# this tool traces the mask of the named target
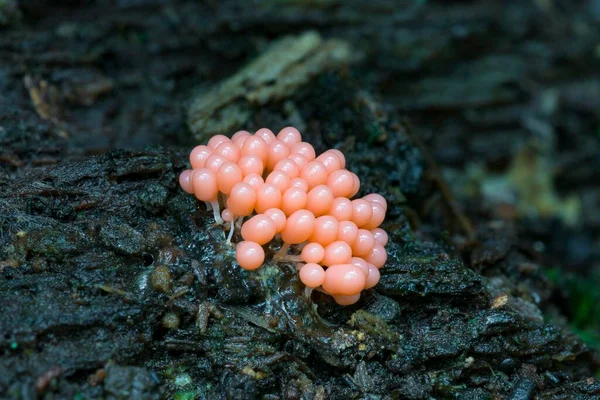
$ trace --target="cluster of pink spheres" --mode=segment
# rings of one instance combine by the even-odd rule
[[[286,127],[276,135],[270,129],[260,129],[253,135],[246,131],[236,132],[231,139],[222,135],[213,136],[206,145],[195,146],[190,155],[192,170],[183,171],[179,180],[184,191],[207,203],[218,223],[231,222],[228,242],[233,235],[234,223],[241,224],[241,235],[244,240],[236,245],[236,258],[240,266],[247,270],[255,270],[264,264],[265,254],[263,246],[279,237],[283,243],[275,258],[285,261],[303,262],[299,268],[299,279],[309,288],[314,288],[332,296],[340,306],[352,304],[359,300],[361,291],[375,286],[380,280],[380,270],[388,256],[384,247],[389,239],[386,232],[377,227],[383,222],[387,206],[385,199],[380,194],[370,194],[358,199],[350,200],[359,191],[360,181],[356,175],[345,168],[345,157],[339,150],[329,149],[317,157],[312,145],[303,141],[300,132],[292,127]],[[300,255],[288,255],[288,251],[293,244]],[[226,208],[220,213],[219,199]]]

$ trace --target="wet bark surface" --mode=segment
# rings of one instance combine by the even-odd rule
[[[600,7],[596,1],[513,2],[323,1],[236,2],[139,0],[71,2],[0,0],[0,363],[0,398],[220,399],[481,398],[597,399],[600,395],[597,331],[600,327],[597,286],[600,233],[600,191],[595,180],[600,169],[598,49]],[[186,167],[189,148],[215,134],[266,126],[276,130],[287,125],[296,125],[319,152],[335,146],[345,152],[349,168],[361,177],[361,193],[382,192],[390,205],[384,227],[390,235],[389,255],[380,284],[353,306],[341,308],[320,292],[307,299],[291,264],[271,261],[276,245],[267,252],[267,264],[255,273],[241,270],[235,262],[233,247],[225,241],[226,228],[216,225],[204,207],[179,189],[176,176]]]

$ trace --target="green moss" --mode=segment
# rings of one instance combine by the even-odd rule
[[[190,391],[177,391],[179,392],[175,392],[173,396],[174,400],[194,400],[196,397],[194,392]]]
[[[600,349],[600,292],[597,291],[597,284],[599,277],[584,277],[563,271],[557,267],[553,267],[545,270],[546,276],[558,286],[566,295],[566,306],[570,319],[570,324],[572,328],[588,346],[596,349]]]
[[[383,319],[375,315],[369,313],[363,310],[359,310],[353,314],[349,322],[350,326],[361,330],[376,337],[382,338],[386,341],[395,343],[399,341],[400,338],[398,333],[392,330]]]

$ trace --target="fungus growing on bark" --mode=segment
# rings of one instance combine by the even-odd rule
[[[265,246],[280,246],[273,260],[297,263],[300,281],[307,287],[307,292],[316,289],[332,296],[339,305],[349,305],[358,301],[362,290],[374,287],[380,280],[379,269],[385,264],[387,257],[385,248],[389,236],[378,226],[383,222],[387,208],[386,200],[380,195],[373,193],[358,199],[351,199],[359,191],[360,181],[357,175],[346,169],[346,159],[339,150],[331,149],[317,155],[312,145],[302,141],[302,136],[296,128],[286,127],[276,135],[267,128],[260,129],[253,135],[246,131],[238,131],[230,139],[223,135],[214,136],[204,145],[195,146],[190,155],[191,170],[181,172],[179,183],[184,191],[205,202],[213,212],[216,223],[230,223],[229,243],[237,226],[243,239],[236,247],[236,259],[241,268],[251,271],[258,269],[265,261]],[[290,249],[296,248],[297,255],[287,254]]]

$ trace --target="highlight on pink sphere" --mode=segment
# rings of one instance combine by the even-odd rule
[[[258,244],[254,242],[250,241],[242,241],[237,244],[236,249],[236,259],[238,263],[243,269],[248,270],[256,270],[264,263],[265,255],[263,248]]]
[[[289,157],[290,151],[289,147],[284,143],[280,140],[275,140],[268,145],[267,150],[267,166],[268,170],[273,170],[276,164],[280,161]]]
[[[360,188],[360,180],[358,176],[356,174],[352,173],[354,183],[353,186],[352,191],[349,197],[351,197],[355,196],[358,192]]]
[[[224,162],[221,166],[217,172],[216,176],[217,178],[219,191],[225,194],[229,195],[232,189],[235,185],[243,180],[243,175],[241,170],[239,166],[232,162]]]
[[[358,236],[356,240],[352,245],[353,255],[362,256],[370,255],[372,251],[375,244],[374,238],[370,231],[363,229],[359,229]]]
[[[258,243],[259,245],[263,245],[271,241],[275,235],[276,231],[275,221],[265,214],[258,214],[243,223],[241,231],[241,234],[244,240]]]
[[[308,192],[307,197],[306,208],[310,211],[316,216],[320,216],[326,214],[330,209],[334,199],[331,189],[326,185],[317,185]]]
[[[338,239],[347,243],[351,246],[356,242],[359,233],[359,229],[354,222],[350,221],[340,221],[338,225]]]
[[[264,140],[264,141],[267,145],[276,140],[276,136],[275,135],[270,129],[266,128],[261,128],[255,132],[255,136],[259,137]]]
[[[185,192],[189,194],[194,194],[194,191],[191,179],[191,176],[193,171],[191,170],[185,170],[180,174],[179,179],[179,181],[180,185]]]
[[[281,171],[285,173],[292,179],[297,178],[300,173],[300,169],[295,162],[288,158],[289,159],[285,159],[278,161],[274,168],[274,171]]]
[[[308,196],[304,190],[293,187],[289,187],[283,194],[281,200],[281,210],[288,216],[299,210],[304,209],[306,205]]]
[[[322,285],[325,279],[325,272],[323,268],[319,265],[315,263],[307,263],[300,268],[299,275],[300,279],[307,287],[314,288],[318,287]]]
[[[368,278],[369,270],[369,264],[363,259],[359,257],[352,257],[349,263],[357,266],[360,267],[364,273]]]
[[[226,222],[231,222],[234,218],[234,216],[231,210],[227,209],[224,209],[221,214],[222,219]]]
[[[208,140],[207,147],[212,150],[216,149],[218,145],[224,142],[230,142],[231,140],[227,137],[223,135],[215,135]]]
[[[383,229],[379,228],[376,228],[370,231],[373,235],[375,242],[385,247],[387,245],[388,241],[388,235]]]
[[[368,273],[365,286],[365,289],[369,289],[375,286],[379,283],[380,279],[380,273],[379,269],[372,264],[368,264]]]
[[[345,168],[346,166],[346,160],[344,155],[340,150],[336,149],[330,149],[328,151],[333,153],[338,156],[339,160],[341,164],[341,168]]]
[[[335,197],[349,198],[352,192],[354,183],[353,174],[349,171],[344,169],[340,169],[331,173],[327,179],[327,184],[331,189]]]
[[[352,248],[346,243],[342,241],[336,241],[331,243],[324,247],[325,251],[324,257],[321,263],[327,266],[332,266],[338,264],[349,264],[352,257]]]
[[[216,154],[220,155],[227,160],[232,162],[237,163],[240,158],[240,150],[234,143],[230,142],[224,142],[219,144],[214,151]]]
[[[240,182],[233,186],[227,199],[227,208],[236,216],[248,216],[253,213],[256,201],[256,191],[247,183]]]
[[[313,233],[309,239],[312,242],[318,243],[323,246],[326,246],[331,243],[337,240],[338,236],[339,222],[335,217],[329,215],[325,215],[319,217],[315,219],[315,225]]]
[[[352,202],[348,198],[342,197],[338,197],[333,200],[330,209],[329,214],[333,216],[340,221],[348,221],[352,219],[352,215],[353,211]]]
[[[337,154],[329,150],[323,153],[316,158],[316,160],[321,162],[326,167],[327,171],[330,175],[334,172],[342,169],[342,164]]]
[[[290,181],[290,187],[298,188],[304,191],[304,192],[308,192],[308,185],[304,179],[300,178],[295,178]]]
[[[375,243],[370,254],[365,257],[365,261],[372,264],[378,268],[382,268],[387,260],[387,252],[383,246],[379,243]]]
[[[202,201],[212,202],[217,199],[218,191],[218,187],[216,174],[207,168],[200,168],[193,171],[191,178],[192,185],[196,198]]]
[[[281,208],[281,202],[282,196],[280,190],[275,186],[271,184],[265,183],[256,190],[257,199],[255,208],[257,213],[263,213],[267,210],[271,208]]]
[[[327,171],[325,167],[321,162],[317,161],[310,161],[301,169],[300,176],[303,179],[308,183],[309,190],[318,185],[326,184],[327,180]]]
[[[219,169],[227,160],[223,157],[217,154],[212,154],[206,159],[204,167],[212,171],[216,174]]]
[[[234,142],[238,139],[243,137],[247,137],[251,136],[250,132],[244,130],[240,130],[233,134],[231,138],[231,141]]]
[[[377,203],[383,206],[386,212],[387,210],[387,203],[384,197],[376,193],[371,193],[363,197],[363,199],[368,201]]]
[[[365,225],[370,221],[373,214],[373,209],[371,203],[366,200],[362,199],[356,199],[352,201],[353,212],[352,215],[352,221],[356,223],[359,228]]]
[[[332,295],[333,299],[335,300],[338,305],[345,306],[351,305],[357,303],[360,299],[361,296],[359,292],[359,294],[351,295]]]
[[[294,153],[289,155],[288,159],[294,162],[299,168],[300,169],[304,167],[309,161],[308,159],[301,154],[297,153]]]
[[[234,140],[232,140],[233,144],[239,149],[241,150],[245,141],[252,135],[243,136],[243,135],[238,137]]]
[[[265,181],[266,183],[271,184],[277,187],[282,193],[289,188],[291,179],[289,177],[285,172],[276,170],[269,173]]]
[[[297,143],[301,143],[302,139],[300,132],[295,128],[290,126],[282,129],[277,135],[277,139],[281,141],[290,147]]]
[[[263,162],[267,161],[268,153],[268,146],[262,138],[255,136],[251,136],[246,139],[243,144],[241,150],[241,156],[251,155],[255,156],[262,160]]]
[[[238,165],[242,171],[243,175],[246,176],[252,174],[262,175],[264,171],[264,164],[262,160],[258,157],[251,155],[247,155],[241,157],[238,162]]]
[[[366,276],[360,267],[350,264],[339,264],[328,267],[325,273],[325,279],[322,286],[327,292],[333,295],[355,295],[360,293],[364,289],[366,282]]]
[[[325,253],[324,247],[318,243],[308,243],[302,250],[301,254],[301,258],[304,262],[309,263],[319,263],[323,260]]]
[[[306,142],[301,142],[293,145],[290,149],[291,154],[299,154],[303,156],[308,160],[306,161],[311,161],[315,159],[316,157],[316,153],[313,146],[310,144]]]
[[[203,168],[205,166],[205,162],[208,157],[214,153],[208,146],[200,145],[195,147],[191,152],[189,157],[192,168],[193,169]]]
[[[294,244],[298,244],[307,240],[312,234],[314,229],[315,217],[309,210],[298,210],[289,216],[286,222],[286,226],[281,233],[281,238],[285,243]]]
[[[375,202],[370,202],[372,209],[372,217],[367,223],[363,225],[364,228],[371,230],[377,228],[384,221],[386,212],[384,207],[380,204]]]
[[[273,208],[266,210],[264,214],[268,216],[274,221],[275,225],[275,229],[276,233],[279,233],[284,229],[287,218],[286,216],[281,209],[277,208]]]
[[[252,188],[256,190],[264,184],[264,181],[262,177],[258,174],[254,173],[250,173],[244,177],[243,182],[249,184]]]

